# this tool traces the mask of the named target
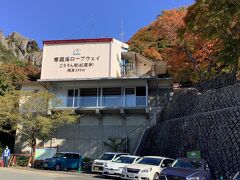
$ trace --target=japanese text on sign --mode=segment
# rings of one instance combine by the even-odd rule
[[[79,57],[54,57],[54,62],[58,64],[60,69],[66,69],[67,72],[85,72],[86,68],[90,68],[96,65],[95,61],[96,62],[100,61],[100,56],[81,56]]]

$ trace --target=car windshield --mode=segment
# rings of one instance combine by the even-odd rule
[[[133,163],[136,158],[133,157],[121,156],[119,157],[112,162],[118,163],[122,163],[129,164]]]
[[[114,154],[104,154],[100,156],[99,159],[102,160],[112,160],[114,156]]]
[[[52,157],[55,158],[59,158],[63,156],[65,154],[63,153],[57,153]]]
[[[145,158],[141,159],[138,163],[139,164],[144,164],[148,165],[159,166],[162,160],[163,159],[155,158]]]
[[[176,160],[172,165],[172,167],[177,168],[192,169],[201,169],[201,161],[197,160],[185,160],[179,159],[181,160]]]

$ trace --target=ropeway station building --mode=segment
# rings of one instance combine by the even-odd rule
[[[129,45],[112,38],[100,38],[96,39],[56,40],[44,41],[41,77],[37,83],[22,83],[22,91],[37,91],[45,88],[63,102],[59,105],[50,104],[50,110],[73,110],[76,114],[80,114],[80,118],[78,122],[72,125],[67,125],[57,130],[57,131],[49,141],[45,143],[45,147],[54,146],[59,146],[59,151],[72,151],[79,152],[86,156],[95,157],[106,151],[113,151],[109,147],[103,144],[110,138],[118,140],[124,139],[128,143],[123,143],[124,149],[132,153],[135,151],[143,134],[145,129],[156,123],[159,114],[161,110],[161,100],[169,93],[171,82],[170,78],[163,78],[166,73],[166,62],[151,60],[137,53],[128,51]]]

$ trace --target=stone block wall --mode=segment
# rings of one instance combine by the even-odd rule
[[[186,156],[187,151],[200,150],[203,158],[209,163],[214,179],[218,179],[222,175],[226,180],[240,170],[240,82],[233,85],[219,89],[213,90],[200,94],[194,90],[183,90],[183,92],[177,92],[168,106],[162,111],[162,115],[157,125],[147,130],[144,136],[137,152],[138,155],[159,155],[173,158]]]
[[[240,83],[236,83],[236,84],[222,88],[214,90],[210,90],[203,93],[198,92],[196,89],[181,89],[174,91],[174,96],[173,94],[172,100],[164,109],[162,112],[162,115],[160,120],[164,120],[169,119],[182,117],[190,115],[211,111],[227,108],[227,107],[240,106]]]

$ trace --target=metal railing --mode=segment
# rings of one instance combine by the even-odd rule
[[[147,102],[146,101],[146,96],[130,96],[132,97],[124,96],[120,96],[116,95],[118,96],[98,96],[100,97],[94,96],[74,97],[70,97],[58,98],[57,97],[58,101],[52,101],[51,103],[51,107],[58,108],[75,108],[80,107],[85,108],[104,107],[146,107]],[[59,103],[54,103],[57,102]]]
[[[194,87],[201,91],[204,91],[212,89],[216,89],[224,87],[235,83],[236,81],[237,83],[237,78],[236,73],[225,73],[227,74],[223,74],[216,77],[210,80],[198,83],[199,84],[194,85]]]

